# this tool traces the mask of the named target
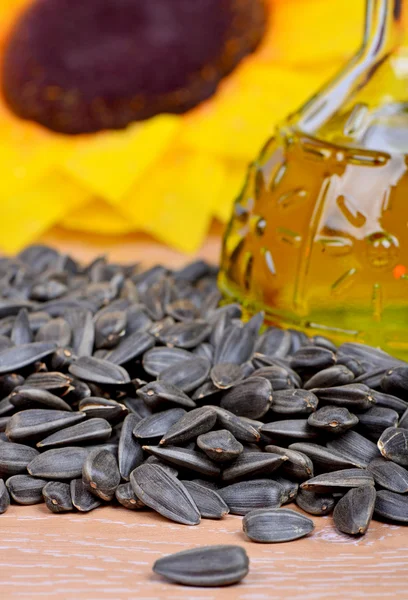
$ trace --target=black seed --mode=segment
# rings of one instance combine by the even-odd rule
[[[197,446],[213,461],[223,463],[236,459],[243,451],[243,446],[234,436],[230,431],[225,429],[223,430],[217,430],[202,434],[197,437]]]
[[[56,346],[54,343],[44,342],[34,342],[9,348],[0,352],[0,374],[9,373],[15,371],[32,364],[50,355],[55,350]]]
[[[83,356],[78,358],[69,368],[70,373],[79,378],[89,382],[104,385],[120,385],[130,382],[130,377],[125,369],[106,360],[94,358],[94,357]]]
[[[316,388],[336,387],[351,383],[355,378],[354,373],[349,369],[343,365],[336,365],[322,370],[313,375],[304,385],[305,389],[309,390]]]
[[[309,534],[314,528],[314,524],[311,519],[291,509],[278,508],[276,509],[260,509],[254,510],[246,514],[243,520],[243,531],[252,541],[264,543],[272,543],[293,541]]]
[[[3,479],[0,479],[0,514],[2,514],[6,512],[10,504],[10,498],[9,493]]]
[[[372,474],[376,484],[388,490],[398,493],[403,494],[408,492],[408,471],[401,466],[391,461],[381,458],[377,458],[370,462],[366,469]]]
[[[390,427],[384,431],[378,441],[378,448],[383,456],[402,466],[408,466],[408,429]]]
[[[301,416],[308,415],[316,410],[318,405],[318,399],[312,392],[301,389],[290,389],[288,390],[281,390],[273,393],[273,401],[270,410],[272,414],[289,415],[297,415]]]
[[[78,477],[82,472],[83,465],[88,454],[87,450],[81,447],[75,447],[67,447],[48,450],[37,456],[28,464],[27,469],[30,475],[47,479],[58,480],[72,479]]]
[[[25,472],[28,464],[39,454],[37,450],[26,445],[9,442],[7,443],[2,443],[0,453],[0,477],[5,477]]]
[[[121,431],[118,449],[118,464],[121,477],[125,480],[129,482],[130,473],[143,462],[143,451],[141,445],[133,438],[133,431],[139,422],[139,420],[135,415],[131,414],[125,418]]]
[[[287,458],[287,460],[282,466],[283,471],[292,478],[302,481],[313,477],[314,472],[313,469],[313,464],[310,458],[305,454],[296,450],[288,449],[273,445],[268,445],[264,448],[266,452],[271,452]]]
[[[359,424],[361,429],[367,437],[377,442],[382,433],[386,428],[398,426],[398,413],[394,410],[377,406],[375,406],[367,411],[359,415]]]
[[[141,397],[148,406],[154,409],[164,407],[169,403],[190,408],[196,408],[196,403],[191,399],[181,390],[174,385],[163,381],[154,381],[156,382],[151,382],[137,390],[137,395]]]
[[[174,364],[159,373],[159,380],[175,386],[186,393],[190,392],[198,387],[206,380],[210,373],[211,365],[209,361],[205,358],[192,356],[191,358]]]
[[[334,509],[333,518],[335,524],[339,531],[352,535],[365,534],[368,528],[372,518],[376,497],[376,493],[373,486],[366,485],[366,486],[350,489],[339,501]]]
[[[374,511],[376,516],[402,524],[408,523],[408,497],[405,495],[398,494],[394,492],[386,490],[381,490],[377,492]]]
[[[155,345],[155,338],[146,332],[135,332],[122,340],[117,347],[110,352],[106,357],[106,360],[118,365],[122,365],[140,356]]]
[[[254,476],[270,474],[280,467],[289,458],[285,455],[281,455],[268,452],[253,452],[243,452],[234,461],[231,466],[229,466],[222,471],[222,480],[225,482],[241,479],[246,479],[250,476]]]
[[[217,491],[229,507],[231,514],[244,515],[256,508],[277,508],[281,506],[285,496],[285,490],[280,484],[272,480],[266,479],[258,479],[256,480],[245,481],[232,484]]]
[[[84,484],[81,477],[80,479],[74,479],[70,482],[70,486],[71,496],[72,502],[75,508],[81,512],[88,512],[97,508],[102,504],[101,500],[93,494],[91,494]]]
[[[260,440],[260,434],[250,423],[235,415],[229,411],[216,406],[212,407],[216,412],[219,425],[231,432],[239,442],[255,443]]]
[[[26,385],[17,388],[11,393],[9,398],[11,403],[17,408],[20,409],[29,408],[36,405],[43,406],[58,410],[73,411],[70,405],[58,396],[40,388],[33,388]]]
[[[289,445],[289,449],[299,451],[307,455],[317,467],[326,472],[330,472],[344,469],[348,469],[357,466],[355,462],[344,457],[335,451],[324,447],[317,444],[300,442],[302,443],[294,443]]]
[[[254,377],[238,383],[222,394],[220,406],[236,415],[250,418],[257,419],[266,414],[270,407],[272,402],[272,387],[269,381],[263,378]]]
[[[30,505],[39,503],[43,501],[42,490],[47,483],[46,479],[40,479],[24,474],[15,475],[7,479],[6,484],[11,497],[16,503],[24,505]]]
[[[220,519],[224,516],[229,513],[229,509],[227,505],[217,492],[209,488],[192,481],[181,481],[190,494],[197,507],[200,512],[202,518],[216,519]]]
[[[375,404],[375,400],[372,391],[366,386],[362,384],[353,384],[355,383],[337,387],[314,389],[312,390],[321,403],[344,407],[352,410],[365,410],[371,408]]]
[[[138,439],[146,440],[147,439],[154,439],[163,437],[170,428],[173,425],[179,421],[187,412],[181,408],[174,408],[151,415],[139,421],[135,426],[133,430],[133,435]]]
[[[175,423],[169,428],[160,441],[160,445],[171,445],[183,444],[212,429],[217,419],[217,413],[210,407],[203,407],[192,410],[181,417],[180,420]]]
[[[169,446],[165,448],[156,446],[143,446],[143,449],[147,451],[165,462],[195,471],[208,476],[218,476],[221,470],[203,453],[185,448],[173,446]]]
[[[347,408],[336,406],[325,406],[310,415],[307,422],[313,427],[335,434],[343,433],[358,424],[359,420],[357,416],[349,412]],[[369,410],[376,410],[374,408]]]
[[[67,427],[43,439],[35,445],[39,448],[54,448],[64,446],[83,444],[95,442],[105,442],[110,438],[112,431],[112,427],[105,419],[99,418],[91,418],[70,427]]]
[[[301,509],[310,514],[320,516],[330,514],[333,510],[336,503],[332,494],[326,493],[314,493],[314,492],[300,489],[296,497],[296,503]]]
[[[292,420],[287,420],[277,421],[263,425],[261,429],[261,433],[269,438],[286,439],[311,440],[318,438],[319,434],[314,428],[309,425],[307,420],[301,419],[294,419]]]
[[[115,492],[115,496],[118,502],[126,508],[132,510],[139,510],[145,507],[145,504],[139,499],[138,499],[133,490],[133,488],[130,482],[121,484],[117,487]]]
[[[301,489],[315,491],[313,492],[320,493],[330,492],[350,488],[354,488],[369,485],[374,485],[374,480],[371,474],[362,469],[345,469],[320,475],[319,475],[301,484]]]
[[[328,441],[326,445],[328,449],[333,450],[345,458],[356,463],[361,467],[366,467],[371,461],[379,456],[379,452],[377,446],[372,442],[361,435],[354,431],[349,431],[329,441]]]
[[[42,494],[45,502],[50,511],[56,513],[60,513],[72,511],[74,507],[73,506],[71,497],[70,484],[59,482],[49,482],[42,488]]]
[[[28,409],[15,414],[10,419],[6,428],[6,433],[10,440],[15,442],[24,441],[36,441],[40,439],[44,436],[55,432],[63,428],[77,423],[85,418],[85,415],[79,412],[71,412],[58,410],[38,409]]]

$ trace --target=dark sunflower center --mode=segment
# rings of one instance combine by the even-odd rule
[[[213,94],[220,80],[232,70],[246,55],[254,50],[262,38],[265,26],[265,8],[262,0],[36,0],[19,19],[10,35],[6,49],[3,66],[3,94],[10,108],[20,117],[36,121],[53,130],[71,134],[126,127],[132,121],[145,119],[159,113],[183,113]]]

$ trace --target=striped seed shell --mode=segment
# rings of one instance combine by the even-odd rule
[[[227,505],[217,492],[209,488],[192,481],[181,481],[190,494],[200,513],[202,518],[216,519],[220,519],[224,516],[229,513],[229,509]]]
[[[95,334],[92,311],[79,309],[70,309],[65,312],[65,318],[71,328],[72,334],[71,346],[75,355],[79,357],[91,356],[93,350]]]
[[[18,474],[26,471],[27,465],[39,454],[37,450],[25,445],[11,442],[1,443],[0,460],[0,477],[5,477]]]
[[[46,390],[58,395],[64,395],[71,390],[73,381],[72,377],[64,373],[56,372],[41,372],[39,373],[33,373],[28,376],[25,382],[25,385]]]
[[[15,319],[10,336],[11,342],[16,346],[32,343],[33,339],[33,335],[29,321],[27,309],[23,307],[19,312]],[[37,340],[40,341],[51,341],[49,340]]]
[[[310,514],[320,516],[330,514],[333,510],[336,503],[332,494],[328,493],[318,493],[300,489],[296,497],[296,503],[301,509]]]
[[[278,483],[281,487],[283,491],[282,494],[282,504],[290,503],[296,498],[299,488],[299,484],[281,476],[275,474],[274,481]]]
[[[169,367],[181,361],[190,359],[192,355],[189,351],[178,348],[171,348],[164,346],[155,347],[144,353],[142,361],[143,367],[147,373],[155,377],[159,376],[159,374]]]
[[[28,464],[27,469],[30,475],[34,477],[40,477],[46,479],[57,480],[74,479],[82,474],[82,468],[88,453],[86,449],[79,447],[70,446],[70,447],[59,448],[48,450],[37,456]]]
[[[273,401],[270,410],[271,413],[286,415],[308,415],[316,411],[318,404],[318,399],[312,392],[301,389],[290,389],[288,390],[281,390],[273,393]]]
[[[105,449],[100,449],[96,448],[87,455],[83,464],[82,477],[84,483],[92,493],[104,500],[109,501],[113,498],[115,491],[121,480],[120,474],[116,458],[112,453]]]
[[[316,373],[304,384],[304,388],[308,390],[315,388],[337,387],[351,383],[355,379],[355,375],[350,369],[343,365],[334,365],[334,366],[324,369]]]
[[[233,363],[220,363],[211,368],[211,379],[215,386],[220,389],[228,389],[242,379],[243,379],[243,375],[241,366]]]
[[[390,491],[402,494],[408,493],[408,470],[401,466],[391,461],[381,458],[383,457],[372,460],[366,469],[372,474],[376,484]]]
[[[257,443],[260,439],[260,433],[248,422],[238,416],[227,410],[217,406],[213,406],[213,408],[216,412],[219,425],[231,432],[238,441],[249,443]]]
[[[195,320],[188,322],[181,322],[170,325],[164,328],[159,332],[158,336],[161,342],[169,346],[174,346],[185,349],[190,349],[195,347],[208,338],[211,332],[211,325],[204,321],[200,320]]]
[[[143,464],[135,469],[130,476],[130,482],[137,497],[148,506],[165,517],[176,522],[187,525],[198,525],[200,521],[200,513],[191,496],[185,487],[178,479],[158,465],[150,464]]]
[[[284,390],[298,388],[300,387],[300,378],[296,373],[296,378],[292,378],[286,367],[277,365],[261,366],[259,369],[260,360],[259,355],[255,355],[252,362],[256,368],[249,376],[250,378],[255,377],[261,377],[267,379],[271,384],[274,392]]]
[[[333,492],[334,491],[359,487],[367,485],[374,486],[374,480],[371,474],[366,470],[356,468],[358,469],[346,469],[327,473],[319,475],[301,484],[301,489],[313,491],[317,493]]]
[[[311,478],[314,475],[313,464],[310,458],[304,453],[294,450],[288,449],[273,445],[267,445],[264,451],[284,456],[288,459],[282,464],[282,471],[291,477],[301,481]]]
[[[108,311],[94,317],[95,337],[94,343],[96,349],[109,349],[117,345],[121,338],[125,335],[126,327],[126,320],[127,316],[125,311],[121,310],[114,311]]]
[[[252,541],[264,543],[269,543],[286,542],[295,540],[305,536],[312,532],[314,528],[314,524],[311,519],[293,510],[284,508],[278,508],[274,509],[266,508],[251,511],[244,516],[243,523],[243,531]]]
[[[70,483],[70,489],[72,502],[74,507],[81,512],[88,512],[97,508],[102,504],[101,500],[89,491],[82,481],[82,478],[78,478],[76,479],[72,479]]]
[[[65,347],[70,345],[72,334],[71,328],[65,319],[61,317],[52,319],[40,327],[36,335],[35,341],[40,342],[54,342],[59,347]]]
[[[23,409],[38,405],[47,407],[51,409],[59,410],[72,411],[71,406],[60,397],[46,390],[39,388],[35,388],[24,385],[13,390],[9,397],[11,403],[18,409]]]
[[[110,361],[89,356],[81,356],[69,367],[69,372],[77,378],[85,381],[102,385],[122,385],[130,382],[130,378],[126,370],[120,366],[115,364]]]
[[[132,510],[139,510],[145,508],[145,504],[134,494],[133,488],[130,482],[126,482],[128,483],[121,484],[116,488],[115,495],[116,498],[119,503],[126,508]]]
[[[366,436],[377,442],[384,430],[390,427],[397,428],[399,415],[395,410],[377,406],[373,406],[372,408],[359,415],[359,426]]]
[[[390,427],[384,431],[378,441],[378,447],[382,455],[386,458],[404,467],[408,465],[408,429]]]
[[[333,450],[342,456],[354,462],[361,467],[365,467],[375,458],[380,456],[377,446],[365,437],[354,431],[351,430],[327,442],[326,445],[328,449]]]
[[[322,347],[309,345],[301,348],[294,353],[290,361],[291,368],[303,375],[315,373],[333,366],[336,362],[336,354],[330,350]]]
[[[119,344],[112,351],[107,354],[106,359],[107,360],[117,365],[122,365],[141,356],[155,345],[155,338],[147,332],[141,332],[137,331],[121,340]]]
[[[261,433],[269,438],[305,440],[313,440],[319,437],[319,432],[309,425],[307,419],[294,419],[290,420],[275,421],[261,426]]]
[[[73,510],[73,506],[71,497],[70,484],[68,483],[50,481],[42,488],[42,494],[45,502],[48,508],[51,512],[58,513],[69,512]]]
[[[360,410],[366,410],[372,407],[375,402],[372,390],[363,384],[352,383],[342,386],[327,388],[314,388],[312,391],[318,398],[321,403],[344,407],[350,409],[351,411]]]
[[[212,461],[221,463],[230,461],[236,459],[243,451],[243,445],[239,442],[237,440],[230,431],[225,429],[221,430],[213,430],[198,436],[196,441],[198,446]]]
[[[350,412],[347,408],[327,405],[321,408],[314,413],[311,414],[308,418],[308,423],[314,428],[336,434],[344,433],[349,429],[357,425],[359,421],[358,417]]]
[[[133,438],[133,431],[139,422],[139,419],[133,414],[128,414],[123,423],[120,435],[118,450],[118,465],[121,477],[125,480],[129,482],[130,473],[143,462],[143,451],[141,446],[137,440]]]
[[[316,444],[304,442],[297,443],[289,444],[289,449],[299,451],[307,455],[318,468],[324,471],[328,472],[352,468],[357,466],[355,462],[346,458],[334,451],[323,446]]]
[[[31,343],[25,344],[5,349],[0,352],[0,374],[10,373],[32,364],[52,354],[56,347],[55,343],[51,342],[33,342]]]
[[[105,419],[97,418],[91,418],[70,427],[67,427],[48,436],[35,445],[39,448],[53,448],[72,445],[101,442],[105,442],[110,438],[112,431],[112,427]]]
[[[408,496],[399,494],[386,490],[381,490],[377,492],[374,511],[376,516],[395,522],[404,524],[408,523]]]
[[[10,504],[10,496],[7,488],[3,480],[4,479],[0,479],[0,514],[2,514],[6,512]]]
[[[12,416],[9,421],[6,428],[6,433],[9,439],[16,442],[33,441],[39,440],[44,436],[63,428],[77,423],[85,418],[85,415],[79,412],[71,412],[58,410],[38,409],[28,409],[17,413]]]
[[[196,408],[196,403],[191,399],[181,390],[174,385],[163,381],[154,381],[149,383],[137,390],[137,395],[141,397],[148,407],[155,408],[160,407],[168,403],[176,404],[182,406],[190,408]]]
[[[159,380],[173,385],[184,392],[187,393],[192,391],[198,387],[206,380],[209,375],[211,367],[211,364],[207,358],[192,356],[190,359],[184,360],[166,368],[164,371],[160,372]]]
[[[258,333],[264,317],[263,313],[259,313],[244,325],[231,325],[226,328],[216,349],[214,359],[215,364],[224,363],[232,363],[240,365],[250,359],[254,351]]]
[[[216,413],[210,406],[205,406],[190,411],[185,414],[175,423],[169,428],[160,441],[160,445],[172,445],[183,444],[212,429],[217,419]]]
[[[373,486],[368,485],[351,489],[339,500],[334,510],[333,517],[334,523],[338,530],[347,534],[354,535],[365,534],[368,528],[372,518],[376,497],[376,492]]]
[[[138,439],[146,440],[151,439],[162,438],[170,428],[173,425],[179,421],[187,412],[182,408],[175,408],[153,414],[142,419],[137,422],[133,430],[133,435]]]
[[[257,479],[231,484],[217,491],[229,507],[231,514],[240,515],[244,515],[256,508],[276,508],[280,507],[284,499],[285,491],[280,484],[275,481],[268,479]]]
[[[401,416],[408,408],[408,403],[404,400],[395,396],[383,393],[373,389],[371,393],[375,401],[375,403],[378,407],[382,407],[394,410]]]
[[[15,475],[7,479],[6,484],[11,497],[16,503],[24,505],[30,505],[39,503],[43,501],[42,492],[43,487],[47,484],[47,480],[36,478],[26,474],[18,474],[20,475]]]
[[[248,573],[249,565],[248,557],[244,549],[238,546],[221,545],[217,546],[200,547],[170,555],[157,560],[154,564],[153,571],[173,582],[189,586],[210,587],[215,587],[235,584],[242,580]]]
[[[214,464],[205,454],[197,451],[175,446],[168,446],[164,448],[159,446],[143,446],[143,449],[165,462],[198,472],[204,475],[211,476],[218,476],[220,471],[219,467]]]
[[[272,402],[272,387],[270,382],[264,378],[252,377],[238,383],[229,389],[223,392],[221,400],[220,407],[229,411],[238,416],[247,417],[254,419],[259,419],[268,412]]]
[[[261,475],[266,475],[272,473],[282,465],[289,458],[285,455],[281,455],[268,452],[253,451],[247,452],[243,451],[234,461],[231,465],[223,469],[222,476],[222,480],[225,482]]]
[[[408,366],[397,366],[387,371],[382,379],[381,383],[381,387],[384,392],[390,394],[400,397],[404,399],[407,397],[408,387]]]
[[[79,401],[78,408],[80,413],[86,415],[87,418],[102,418],[110,422],[114,422],[122,420],[123,416],[127,414],[127,409],[125,405],[116,401],[111,399],[93,396],[89,396]]]
[[[264,331],[264,333],[259,336],[255,346],[255,351],[262,354],[272,357],[284,358],[289,352],[291,345],[291,337],[289,332],[284,330],[273,327],[270,327]]]

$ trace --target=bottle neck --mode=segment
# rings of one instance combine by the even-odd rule
[[[365,32],[363,44],[360,53],[360,57],[369,60],[381,60],[402,43],[404,34],[404,15],[407,4],[407,0],[367,0]]]

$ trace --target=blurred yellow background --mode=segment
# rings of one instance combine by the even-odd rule
[[[10,110],[0,95],[0,250],[14,253],[24,245],[40,239],[67,245],[93,243],[103,248],[112,247],[117,239],[130,246],[135,239],[133,232],[142,232],[180,252],[192,253],[201,247],[214,220],[222,225],[227,222],[232,202],[242,183],[247,165],[273,131],[276,124],[301,104],[347,61],[362,42],[365,0],[265,0],[268,16],[267,29],[258,48],[244,59],[220,84],[212,97],[183,115],[159,114],[149,119],[130,124],[127,129],[72,136],[55,133],[36,123],[21,119]],[[19,15],[38,0],[0,0],[0,60]],[[212,226],[213,238],[219,238],[222,226]],[[217,243],[211,241],[210,256],[218,251]],[[146,247],[151,249],[150,238],[145,236]]]

